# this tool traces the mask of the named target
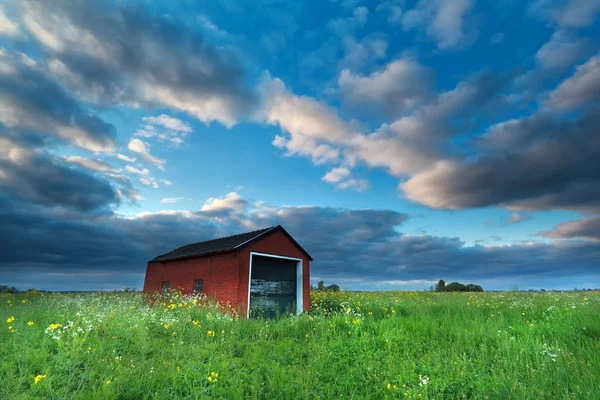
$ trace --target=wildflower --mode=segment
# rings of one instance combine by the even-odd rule
[[[193,319],[192,323],[197,326],[201,324],[197,321],[195,320],[194,320]]]
[[[174,330],[172,333],[172,336],[176,336],[177,334]]]
[[[387,383],[387,389],[390,389],[391,388],[391,384],[389,383]]]
[[[307,332],[306,334],[306,338],[309,338],[309,334]]]
[[[41,380],[46,378],[46,375],[37,375],[34,379],[34,383],[36,384]]]
[[[107,380],[105,383],[107,385],[109,385],[113,382],[111,380]]]
[[[5,321],[8,323],[10,323],[14,321],[16,319],[14,318],[16,317],[12,316],[10,317]]]
[[[213,371],[213,372],[210,373],[207,379],[208,379],[208,381],[212,383],[217,383],[218,373]]]
[[[31,326],[35,324],[35,322],[33,321],[28,321],[27,324],[29,326]]]
[[[207,335],[209,336],[213,336],[213,337],[215,336],[215,332],[211,330],[208,330]]]
[[[62,327],[62,325],[60,324],[50,324],[49,327],[50,331],[51,329],[52,331],[57,329],[58,328]]]

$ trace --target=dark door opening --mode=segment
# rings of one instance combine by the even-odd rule
[[[259,317],[272,318],[278,315],[291,313],[296,314],[297,284],[297,261],[284,259],[252,255],[252,264],[250,286],[250,317]]]

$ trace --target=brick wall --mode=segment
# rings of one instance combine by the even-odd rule
[[[186,294],[191,294],[193,290],[194,279],[203,279],[203,293],[210,297],[216,298],[218,302],[223,304],[228,303],[235,308],[238,300],[239,262],[238,255],[234,252],[230,253],[199,257],[183,260],[170,261],[165,263],[148,263],[144,287],[144,292],[150,292],[161,291],[162,281],[170,281],[170,289],[180,289]]]

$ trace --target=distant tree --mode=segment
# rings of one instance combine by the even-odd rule
[[[338,285],[334,284],[327,286],[326,289],[328,291],[332,291],[336,292],[340,291],[340,287]]]
[[[19,290],[16,289],[16,287],[10,287],[6,285],[0,285],[0,293],[15,293]]]
[[[325,286],[323,281],[319,281],[317,286],[317,290],[325,290]]]
[[[445,291],[445,281],[441,279],[440,279],[437,284],[436,283],[435,290],[436,292],[440,292]]]
[[[482,292],[484,291],[481,286],[473,284],[467,284],[466,287],[467,290],[465,291],[472,292]]]
[[[451,292],[462,292],[467,291],[467,290],[466,286],[458,282],[453,282],[447,285],[446,284],[444,291]]]

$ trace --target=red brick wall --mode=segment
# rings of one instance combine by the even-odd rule
[[[238,300],[239,261],[236,252],[199,257],[183,260],[170,261],[165,263],[148,263],[144,287],[144,292],[150,292],[161,291],[162,281],[170,281],[170,289],[180,289],[186,294],[192,293],[194,280],[203,278],[203,293],[210,297],[214,297],[221,304],[228,303],[235,308]]]
[[[242,305],[243,315],[247,309],[249,276],[249,270],[250,252],[256,252],[277,255],[302,259],[303,271],[303,306],[304,310],[310,310],[310,261],[282,232],[278,231],[267,236],[241,251],[239,255],[240,267],[238,290],[238,303]]]

